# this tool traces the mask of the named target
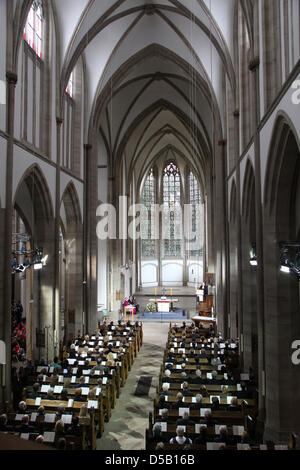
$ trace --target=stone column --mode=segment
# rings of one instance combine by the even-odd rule
[[[258,405],[259,411],[259,421],[264,423],[265,415],[265,353],[264,338],[265,334],[264,313],[264,261],[263,238],[263,218],[262,209],[261,178],[260,139],[258,127],[260,120],[259,113],[260,107],[259,84],[259,66],[260,62],[259,57],[254,57],[249,64],[249,69],[252,73],[250,79],[251,86],[252,118],[252,127],[254,130],[254,135],[255,175],[255,201],[256,223],[256,252],[258,261],[257,272],[257,319],[258,341],[258,369],[257,373],[258,377],[259,401]]]
[[[13,159],[14,119],[15,93],[15,88],[17,81],[17,75],[8,71],[6,74],[7,84],[7,133],[8,137],[7,144],[6,173],[6,187],[5,210],[5,230],[3,244],[4,249],[3,256],[3,299],[1,317],[3,320],[3,329],[1,335],[6,345],[5,387],[3,400],[9,404],[12,402],[11,390],[11,266],[12,260],[11,256],[12,246],[12,219],[13,209],[12,205],[13,193]]]
[[[59,256],[59,244],[60,222],[60,193],[61,163],[61,127],[63,123],[63,119],[59,117],[56,118],[57,130],[56,173],[56,182],[55,205],[54,235],[54,272],[53,295],[53,308],[52,321],[53,335],[55,330],[59,332],[58,335],[58,345],[60,338],[60,292],[59,277],[60,273]]]
[[[215,212],[214,216],[215,220],[215,247],[219,257],[216,261],[216,265],[217,269],[216,274],[216,281],[217,299],[216,306],[218,322],[218,329],[222,334],[223,336],[227,337],[228,327],[228,303],[227,299],[228,293],[228,268],[227,249],[228,245],[227,224],[227,191],[225,182],[226,168],[226,150],[227,140],[220,140],[218,143],[215,170],[215,198],[214,202]]]
[[[93,146],[86,144],[84,146],[84,193],[83,216],[83,246],[82,250],[83,256],[83,304],[82,325],[87,325],[88,321],[89,302],[89,298],[87,290],[87,283],[89,266],[88,245],[88,235],[89,231],[88,222],[88,211],[89,197],[87,184],[89,172],[88,169],[89,154]]]

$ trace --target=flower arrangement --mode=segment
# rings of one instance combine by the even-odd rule
[[[146,308],[146,312],[156,312],[156,305],[153,303],[151,302],[147,304]]]

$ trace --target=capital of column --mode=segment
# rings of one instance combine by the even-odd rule
[[[254,71],[258,68],[260,64],[260,60],[259,56],[257,56],[255,57],[249,61],[249,70],[253,72]]]
[[[58,124],[59,126],[62,125],[63,121],[63,118],[57,116],[56,119],[57,126]]]
[[[218,143],[219,146],[226,146],[227,144],[227,140],[225,139],[223,140],[219,140]]]
[[[90,144],[84,144],[84,147],[85,151],[88,151],[92,149],[92,145]]]
[[[233,116],[236,118],[239,118],[240,114],[240,113],[239,109],[237,109],[233,112]]]
[[[6,79],[8,84],[13,85],[15,86],[17,82],[18,78],[17,74],[13,73],[14,72],[7,71],[6,74]]]

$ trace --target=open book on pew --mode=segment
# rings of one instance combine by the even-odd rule
[[[83,396],[87,396],[89,393],[89,387],[82,387],[81,389],[81,393]]]
[[[36,422],[37,414],[37,412],[32,412],[30,418],[30,422]]]
[[[68,359],[68,361],[69,365],[73,365],[76,361],[76,359]]]
[[[21,433],[20,435],[20,439],[27,440],[29,440],[29,433]]]
[[[98,401],[94,400],[88,400],[88,409],[92,408],[97,409],[98,407]]]
[[[178,412],[178,416],[181,416],[182,417],[185,412],[191,413],[190,412],[189,408],[185,407],[181,408],[179,408]]]
[[[44,442],[46,442],[53,443],[55,440],[55,432],[44,432]]]
[[[238,443],[237,446],[237,450],[248,450],[250,448],[250,444],[248,444]]]
[[[68,402],[67,408],[68,406],[68,408],[72,408],[74,403],[74,400],[73,399],[69,399]]]
[[[239,426],[233,425],[232,428],[234,437],[235,436],[242,436],[243,432],[245,431],[244,426]]]
[[[65,424],[71,424],[72,422],[72,414],[62,414],[61,419],[64,423]]]
[[[44,422],[49,423],[54,423],[55,421],[55,414],[53,413],[46,413],[45,415]]]
[[[161,431],[163,432],[167,432],[167,423],[165,422],[161,422],[159,423],[161,427]]]
[[[24,415],[25,414],[16,414],[15,419],[15,421],[21,421]]]
[[[50,388],[51,388],[50,385],[47,385],[43,384],[41,388],[41,392],[43,393],[47,393]]]
[[[206,411],[210,411],[211,413],[211,408],[201,408],[200,411],[200,417],[205,417],[205,413]]]
[[[225,443],[219,443],[209,442],[206,444],[207,450],[221,450],[219,449],[223,446],[227,446],[226,445]]]
[[[215,434],[218,435],[220,434],[220,428],[223,427],[227,429],[227,426],[226,425],[222,425],[218,424],[219,425],[215,425]]]
[[[37,397],[35,400],[35,406],[40,406],[41,402],[41,397]]]
[[[57,386],[57,384],[54,388],[54,393],[56,394],[60,394],[62,392],[63,388],[63,386]]]
[[[206,427],[207,429],[207,425],[205,424],[195,424],[195,432],[196,434],[200,434],[200,428],[202,427]]]
[[[240,374],[240,379],[243,381],[249,381],[249,374],[247,373],[242,374],[244,373]]]

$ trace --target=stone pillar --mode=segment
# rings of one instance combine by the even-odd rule
[[[218,331],[221,332],[224,337],[227,337],[228,327],[228,307],[227,303],[228,287],[228,268],[227,249],[228,245],[227,222],[227,191],[225,182],[226,168],[226,150],[227,140],[222,140],[218,142],[215,170],[215,193],[214,202],[215,212],[214,216],[215,222],[215,247],[218,257],[216,261],[216,291],[217,297],[216,306],[216,310],[218,322]]]
[[[82,325],[87,325],[88,321],[89,302],[89,298],[87,288],[88,273],[90,266],[89,258],[88,253],[88,236],[89,232],[88,217],[88,212],[89,196],[87,184],[89,172],[88,170],[89,160],[89,154],[93,146],[86,144],[84,146],[84,191],[83,224],[83,250],[82,248],[83,256],[83,306],[82,321]]]
[[[12,402],[11,389],[11,265],[12,261],[11,257],[12,245],[12,219],[13,209],[12,205],[13,193],[13,149],[14,127],[15,88],[17,81],[17,75],[8,71],[6,75],[7,83],[7,133],[8,137],[7,144],[6,173],[6,187],[5,210],[5,219],[4,217],[5,228],[3,244],[4,249],[3,256],[3,293],[1,317],[4,321],[2,336],[6,345],[5,387],[3,400],[9,404]]]
[[[259,74],[259,66],[260,62],[259,57],[254,57],[249,64],[249,70],[252,72],[250,78],[251,87],[252,117],[252,127],[254,130],[254,136],[255,176],[255,201],[256,223],[256,252],[258,261],[257,272],[257,320],[258,342],[258,371],[257,371],[259,390],[259,401],[258,405],[259,411],[259,422],[263,423],[265,418],[265,351],[264,338],[265,334],[264,313],[264,261],[263,238],[263,224],[261,182],[260,138],[258,129],[258,125],[260,121],[260,117]]]
[[[59,247],[60,219],[60,206],[61,202],[60,197],[60,193],[61,163],[61,130],[63,119],[59,117],[56,118],[57,130],[57,146],[56,173],[56,183],[55,206],[54,234],[54,272],[53,295],[53,308],[52,321],[53,335],[55,330],[60,333],[60,289],[59,280],[60,270]],[[60,338],[60,334],[58,334],[58,345]]]

